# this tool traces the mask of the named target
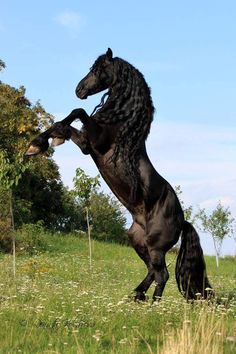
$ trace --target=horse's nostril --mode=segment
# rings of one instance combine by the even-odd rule
[[[85,89],[83,88],[85,87],[80,87],[76,89],[76,94],[78,98],[82,99],[86,99],[88,95],[88,91]]]
[[[79,97],[79,95],[82,89],[80,86],[77,86],[75,92],[78,97]]]

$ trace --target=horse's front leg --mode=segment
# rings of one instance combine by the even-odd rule
[[[88,116],[86,112],[82,109],[75,109],[65,118],[61,121],[54,124],[48,129],[44,132],[40,134],[34,139],[32,140],[28,149],[25,155],[35,155],[41,152],[45,152],[49,148],[49,144],[48,140],[51,138],[53,139],[52,146],[56,146],[64,143],[65,141],[70,139],[72,135],[72,132],[70,128],[70,124],[77,119],[81,119],[81,121],[86,120]]]
[[[75,128],[71,126],[70,125],[71,135],[71,140],[81,149],[82,153],[86,154],[90,154],[91,150],[90,143],[87,134],[87,132],[83,126],[81,130],[78,130]]]
[[[26,155],[36,155],[40,153],[42,153],[48,150],[49,146],[49,139],[51,138],[53,139],[52,143],[52,147],[62,144],[67,140],[71,139],[71,134],[70,127],[68,126],[63,126],[62,127],[60,123],[55,123],[54,125],[44,132],[40,134],[35,138],[31,141],[30,145],[26,153]]]
[[[72,111],[68,116],[61,121],[59,123],[63,125],[63,126],[72,124],[76,119],[80,119],[80,121],[84,124],[89,118],[89,116],[84,109],[80,108],[72,110]]]

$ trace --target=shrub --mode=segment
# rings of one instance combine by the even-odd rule
[[[35,224],[25,224],[17,231],[16,235],[17,247],[17,251],[20,252],[26,252],[30,254],[31,255],[35,254],[41,251],[46,251],[48,247],[47,238],[47,234],[48,234],[43,225],[43,221],[40,221]]]

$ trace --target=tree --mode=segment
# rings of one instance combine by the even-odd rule
[[[216,263],[219,268],[219,258],[223,241],[225,237],[233,234],[233,222],[234,220],[228,207],[223,207],[220,201],[210,215],[207,215],[205,209],[200,209],[198,215],[198,216],[201,221],[202,226],[202,230],[207,233],[210,233],[213,239],[216,256]]]
[[[17,89],[5,84],[0,81],[0,175],[1,195],[8,194],[9,205],[9,213],[11,222],[9,224],[9,218],[5,212],[0,212],[1,222],[3,224],[5,219],[6,230],[13,235],[13,253],[14,273],[15,275],[15,243],[14,232],[11,232],[14,228],[13,206],[14,192],[24,171],[28,168],[30,164],[29,159],[25,158],[24,153],[29,140],[33,135],[38,133],[42,127],[46,128],[52,121],[52,116],[48,115],[38,101],[34,107],[25,96],[25,90],[23,86]],[[0,70],[5,67],[4,61],[0,61]],[[0,202],[1,206],[5,203],[5,196]],[[2,210],[7,206],[5,204]]]
[[[76,201],[74,195],[67,190],[62,183],[58,167],[54,161],[54,160],[45,156],[41,156],[37,157],[33,157],[30,168],[25,171],[20,180],[19,184],[15,190],[15,223],[17,228],[26,223],[35,223],[42,220],[46,228],[55,231],[71,232],[75,229],[81,228],[82,212],[81,208]]]
[[[100,176],[98,175],[95,177],[90,177],[87,175],[85,173],[81,168],[77,168],[76,171],[76,175],[73,181],[74,181],[74,192],[76,196],[78,196],[85,211],[86,217],[88,235],[89,245],[89,249],[90,269],[92,265],[92,256],[91,239],[90,218],[89,211],[91,203],[91,195],[96,191],[98,186],[100,186],[100,182],[99,180]]]

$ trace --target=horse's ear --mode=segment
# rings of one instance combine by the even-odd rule
[[[109,61],[111,61],[113,57],[113,54],[111,49],[109,47],[106,53],[106,56]]]

